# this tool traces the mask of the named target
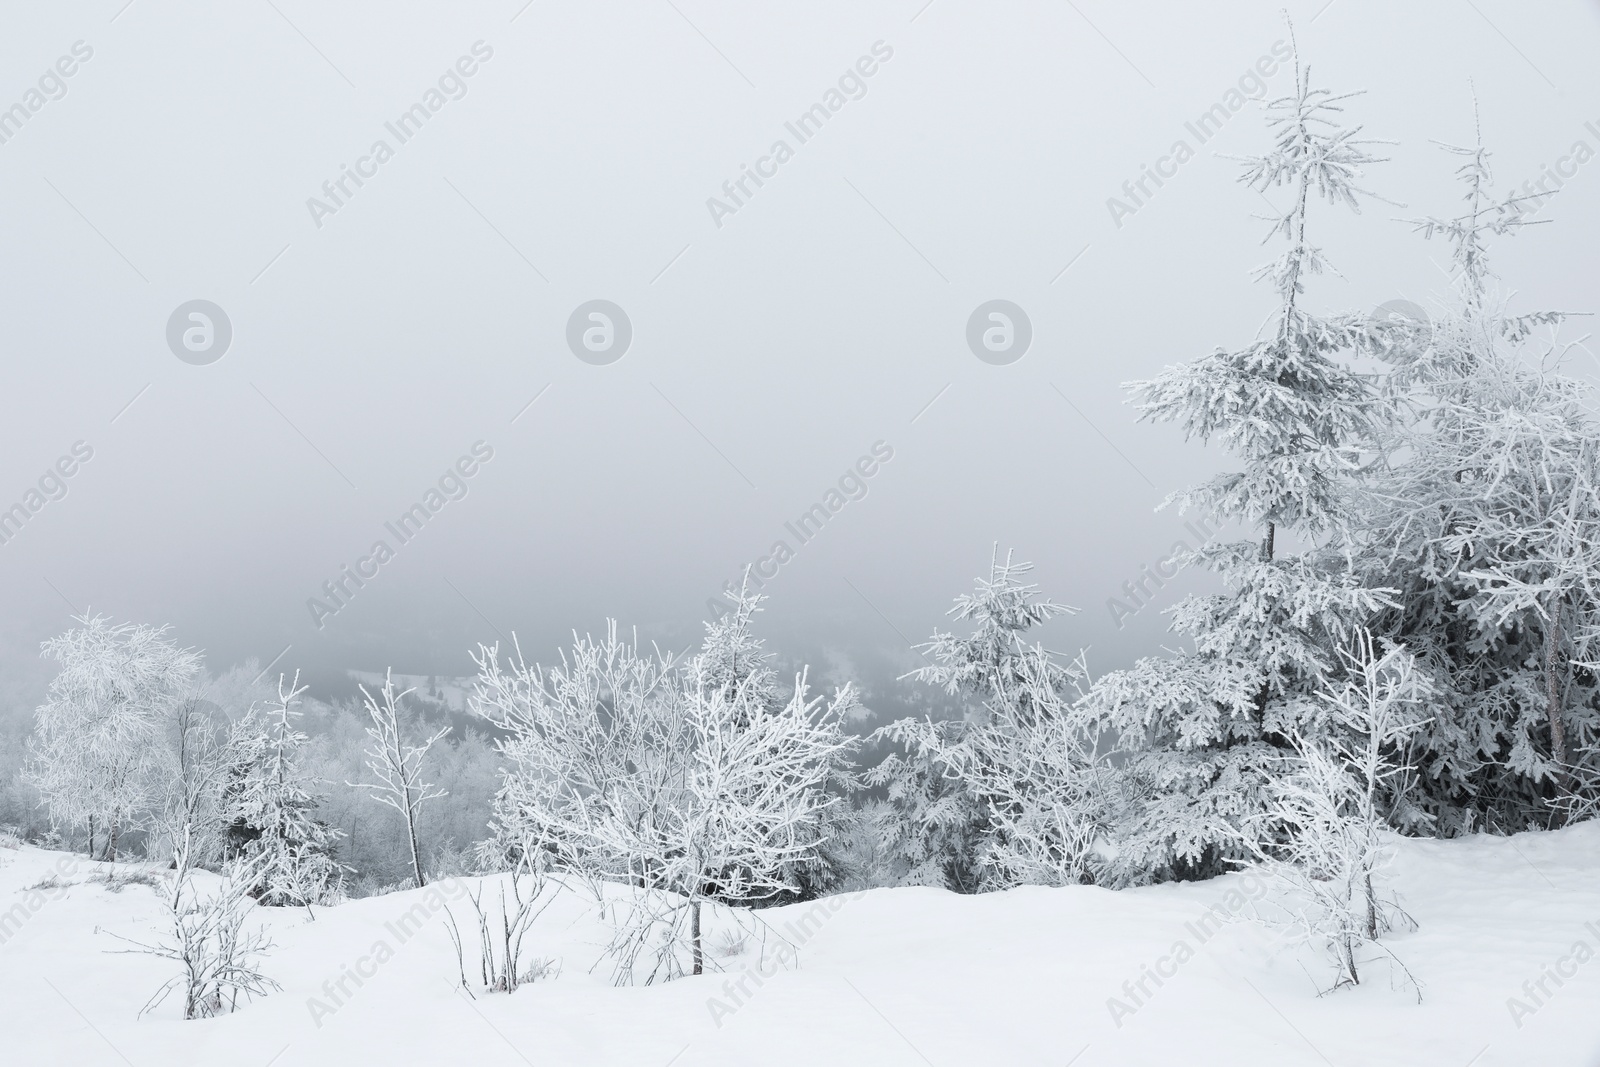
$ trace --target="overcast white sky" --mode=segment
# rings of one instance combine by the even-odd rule
[[[40,104],[0,147],[0,273],[6,389],[0,391],[0,510],[18,502],[80,440],[94,453],[0,550],[0,672],[35,678],[37,643],[82,608],[173,626],[219,666],[253,655],[297,666],[467,673],[466,647],[514,629],[543,657],[566,632],[616,616],[672,646],[692,642],[708,596],[782,538],[797,550],[771,582],[767,633],[788,649],[859,665],[926,636],[1000,543],[1035,561],[1047,592],[1084,610],[1050,636],[1103,669],[1158,647],[1165,624],[1153,607],[1117,630],[1105,602],[1180,535],[1183,521],[1153,507],[1224,460],[1132,418],[1118,383],[1253,335],[1271,300],[1246,273],[1262,258],[1257,195],[1235,184],[1234,154],[1266,143],[1258,109],[1246,107],[1119,228],[1106,201],[1160,157],[1286,35],[1278,3],[670,2],[228,3],[103,0],[0,8],[0,106]],[[1349,106],[1373,136],[1399,140],[1369,186],[1407,207],[1312,218],[1341,274],[1316,284],[1314,306],[1365,310],[1399,297],[1429,306],[1445,296],[1444,252],[1393,219],[1453,209],[1452,161],[1428,141],[1471,139],[1473,81],[1500,178],[1519,185],[1584,141],[1600,150],[1600,7],[1592,2],[1315,0],[1287,5],[1317,81],[1370,92]],[[1600,163],[1588,163],[1542,211],[1553,220],[1498,246],[1496,265],[1524,308],[1596,309]],[[967,317],[989,299],[1014,301],[1032,320],[1031,349],[1009,366],[982,363],[966,346]],[[581,362],[566,345],[568,316],[591,299],[613,300],[632,321],[631,347],[609,366]],[[168,349],[168,317],[195,298],[223,308],[233,337],[220,361],[193,366]],[[494,453],[406,545],[385,529],[480,440]],[[804,546],[785,529],[881,440],[894,454]],[[316,628],[306,602],[384,538],[396,552],[344,608]],[[805,144],[785,128],[877,47],[873,74]],[[715,220],[706,202],[783,139],[794,151],[734,214]],[[370,173],[333,214],[313,213],[307,200],[358,163]],[[438,111],[403,145],[387,126],[442,83]],[[382,138],[393,158],[360,164]]]

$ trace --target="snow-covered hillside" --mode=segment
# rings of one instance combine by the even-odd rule
[[[1245,875],[1114,892],[1094,887],[1023,888],[971,897],[927,889],[886,889],[760,912],[770,932],[731,956],[726,912],[710,920],[716,973],[649,987],[613,988],[596,962],[605,933],[592,907],[578,892],[560,892],[530,935],[528,954],[558,959],[560,973],[508,995],[462,995],[442,905],[468,916],[458,883],[315,909],[256,909],[278,944],[263,966],[283,990],[220,1019],[184,1022],[176,998],[140,1018],[138,1009],[172,972],[163,961],[131,953],[113,934],[149,942],[159,936],[163,914],[150,885],[106,886],[107,866],[32,847],[0,848],[0,1056],[5,1064],[146,1065],[550,1064],[617,1065],[762,1064],[1255,1065],[1592,1067],[1600,1061],[1600,823],[1555,832],[1400,844],[1394,882],[1420,929],[1386,942],[1422,984],[1422,1003],[1373,964],[1363,987],[1318,996],[1327,979],[1320,959],[1281,947],[1271,932],[1251,922],[1207,921],[1207,909],[1244,916],[1263,888]],[[778,965],[783,938],[798,947],[797,964]],[[121,863],[118,876],[154,870]]]

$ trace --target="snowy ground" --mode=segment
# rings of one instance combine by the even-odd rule
[[[1421,929],[1393,940],[1393,950],[1424,983],[1422,1005],[1375,967],[1363,988],[1316,996],[1324,974],[1314,958],[1278,948],[1270,932],[1241,921],[1211,933],[1199,924],[1207,907],[1238,910],[1249,887],[1241,877],[1115,893],[1092,888],[1028,889],[969,898],[927,889],[885,890],[762,914],[800,943],[799,965],[739,994],[727,985],[758,961],[756,945],[720,962],[730,972],[645,988],[611,988],[594,962],[601,930],[579,896],[565,893],[547,910],[533,936],[533,954],[561,958],[561,975],[514,993],[469,1001],[452,989],[456,960],[434,899],[413,891],[353,902],[316,913],[262,910],[279,945],[264,968],[285,988],[227,1018],[183,1023],[176,998],[140,1019],[139,1007],[170,973],[163,961],[121,953],[113,933],[150,940],[161,921],[153,889],[133,884],[114,892],[89,879],[104,869],[59,852],[0,848],[0,1061],[8,1065],[236,1065],[573,1064],[645,1067],[703,1064],[1161,1065],[1194,1064],[1595,1067],[1600,1056],[1600,823],[1553,833],[1445,842],[1404,842],[1396,870],[1399,890]],[[1554,969],[1570,974],[1537,1006],[1522,989]],[[372,974],[336,1006],[325,988],[356,968]],[[1149,965],[1171,974],[1136,996],[1124,991]],[[402,939],[397,923],[420,904],[421,931]],[[1515,1021],[1507,1002],[1521,996],[1535,1011]],[[68,887],[25,891],[56,872]]]

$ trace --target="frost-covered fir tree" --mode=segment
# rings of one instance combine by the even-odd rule
[[[749,703],[769,708],[780,700],[777,677],[771,666],[772,654],[765,650],[764,641],[755,635],[751,624],[767,597],[750,591],[748,570],[738,592],[729,591],[732,607],[704,625],[705,633],[699,651],[684,664],[685,673],[692,683],[708,692],[716,690],[731,695],[738,693]]]
[[[250,862],[256,881],[252,890],[262,904],[277,906],[306,906],[324,901],[335,893],[345,871],[334,856],[337,843],[344,833],[323,823],[314,814],[318,799],[308,775],[301,768],[298,760],[309,738],[296,727],[300,697],[306,687],[299,684],[297,671],[291,683],[279,678],[277,698],[263,706],[253,706],[234,730],[235,761],[228,789],[229,838],[235,854]]]
[[[1026,640],[1030,629],[1075,610],[1039,597],[1038,587],[1025,581],[1032,564],[999,560],[996,546],[988,578],[977,580],[975,593],[959,596],[949,614],[975,626],[966,638],[942,631],[918,649],[930,662],[907,675],[969,703],[961,721],[902,720],[881,728],[873,737],[900,747],[866,775],[867,784],[884,787],[901,820],[891,844],[900,858],[899,884],[932,884],[959,891],[1032,881],[1055,883],[1088,880],[1091,848],[1099,834],[1099,821],[1089,814],[1102,797],[1092,778],[1094,740],[1086,722],[1072,710],[1083,669]]]
[[[870,739],[875,743],[889,743],[897,748],[880,763],[864,772],[865,785],[882,789],[893,816],[880,821],[887,868],[887,884],[899,886],[931,886],[969,894],[980,890],[983,835],[986,828],[983,805],[968,784],[956,776],[941,753],[961,741],[966,726],[962,720],[921,721],[905,718],[881,728]]]
[[[201,661],[192,650],[179,648],[167,638],[167,627],[111,623],[105,616],[74,616],[77,627],[43,643],[42,654],[59,662],[62,668],[50,684],[48,698],[36,711],[36,731],[30,742],[29,773],[57,826],[87,831],[89,853],[94,854],[98,831],[105,859],[115,859],[120,835],[142,827],[163,796],[164,726],[182,702]]]
[[[1599,646],[1600,622],[1600,429],[1592,415],[1592,390],[1562,372],[1564,351],[1555,339],[1535,347],[1534,336],[1561,323],[1560,313],[1508,314],[1489,265],[1489,239],[1514,233],[1524,223],[1521,197],[1495,195],[1488,153],[1479,138],[1473,147],[1442,146],[1464,160],[1456,172],[1464,188],[1462,214],[1418,221],[1423,236],[1441,235],[1451,243],[1456,302],[1425,334],[1382,350],[1393,366],[1389,387],[1414,413],[1385,443],[1396,458],[1372,488],[1361,560],[1370,584],[1396,587],[1401,594],[1374,624],[1380,632],[1411,647],[1438,681],[1440,707],[1415,742],[1420,786],[1399,816],[1410,829],[1450,836],[1480,828],[1506,832],[1548,825],[1573,781],[1592,790],[1600,712]]]
[[[1309,233],[1316,200],[1357,211],[1368,194],[1359,184],[1366,167],[1379,161],[1357,127],[1342,124],[1345,96],[1314,86],[1296,51],[1294,91],[1267,104],[1271,150],[1243,160],[1242,184],[1288,201],[1271,223],[1267,239],[1283,242],[1282,253],[1258,272],[1277,296],[1277,310],[1254,342],[1170,368],[1154,379],[1132,384],[1143,418],[1181,425],[1186,437],[1220,444],[1239,459],[1241,467],[1174,496],[1173,501],[1259,528],[1260,542],[1208,544],[1183,560],[1217,572],[1227,592],[1188,599],[1171,610],[1172,628],[1193,642],[1190,650],[1148,659],[1099,679],[1084,704],[1129,753],[1123,778],[1137,800],[1119,831],[1111,878],[1125,882],[1216,873],[1243,856],[1247,821],[1267,803],[1265,787],[1290,737],[1320,730],[1314,697],[1340,669],[1335,651],[1384,598],[1352,575],[1341,546],[1348,542],[1354,484],[1363,472],[1363,457],[1386,413],[1372,381],[1351,368],[1351,357],[1371,345],[1372,330],[1363,315],[1319,315],[1305,304],[1306,282],[1328,266]],[[1288,555],[1279,547],[1286,534],[1310,548]]]

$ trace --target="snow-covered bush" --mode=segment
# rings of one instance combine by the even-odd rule
[[[870,740],[890,743],[897,749],[862,776],[868,787],[882,788],[892,815],[881,823],[885,866],[883,885],[923,885],[970,893],[979,891],[985,823],[983,806],[967,784],[954,775],[943,753],[960,742],[966,728],[965,722],[902,719],[878,729]]]
[[[184,993],[184,1019],[210,1018],[235,1011],[241,999],[263,996],[280,986],[260,971],[258,961],[274,946],[263,930],[248,927],[255,905],[250,892],[261,876],[262,857],[231,862],[219,886],[211,893],[202,888],[191,858],[189,839],[183,839],[174,853],[172,881],[163,883],[159,891],[168,925],[166,935],[154,945],[123,938],[137,947],[133,950],[177,963],[181,971],[158,989],[140,1012],[152,1010],[176,989]]]
[[[1029,682],[1040,716],[1016,719],[992,712],[990,722],[969,732],[965,745],[946,752],[947,764],[985,801],[988,826],[982,875],[986,886],[1001,887],[1024,884],[1063,885],[1103,881],[1109,834],[1120,809],[1121,778],[1098,750],[1099,740],[1092,723],[1086,723],[1051,680],[1037,676]]]
[[[547,854],[556,868],[587,882],[601,900],[608,884],[641,891],[612,955],[618,960],[617,981],[633,980],[635,959],[651,958],[644,981],[675,977],[686,969],[679,950],[689,952],[688,970],[699,974],[705,961],[698,928],[704,902],[755,904],[798,889],[791,872],[816,858],[826,814],[841,799],[826,789],[850,743],[840,721],[855,699],[848,686],[829,702],[810,696],[803,671],[789,700],[773,704],[761,672],[731,668],[717,641],[686,664],[620,639],[613,622],[602,639],[577,638],[558,666],[528,665],[520,650],[504,665],[497,647],[480,647],[473,709],[505,733],[499,748],[509,764],[497,804],[497,830],[507,855]]]
[[[490,894],[481,880],[476,890],[467,890],[467,898],[475,916],[479,971],[478,988],[485,992],[515,992],[519,985],[534,982],[550,973],[555,964],[546,958],[526,958],[521,944],[552,899],[556,888],[545,875],[544,864],[547,858],[530,849]],[[447,907],[448,929],[456,952],[461,988],[473,996],[473,984],[466,978],[466,945],[453,913]]]
[[[835,805],[825,818],[817,859],[811,870],[801,869],[797,873],[801,882],[798,893],[776,896],[771,903],[782,904],[897,884],[895,851],[890,844],[895,838],[900,819],[893,807],[883,800],[857,795],[848,802]],[[860,789],[859,776],[855,788]]]

